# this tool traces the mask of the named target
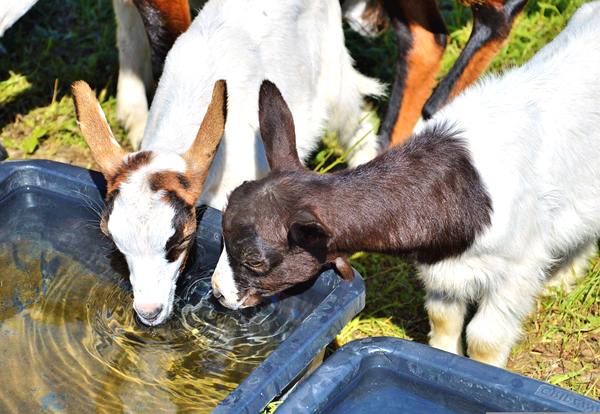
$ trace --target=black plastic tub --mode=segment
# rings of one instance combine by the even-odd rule
[[[379,338],[361,339],[344,345],[331,356],[291,393],[277,410],[277,414],[305,414],[310,413],[351,414],[418,413],[475,413],[498,412],[600,412],[600,402],[564,389],[421,344],[397,338]]]
[[[113,266],[119,266],[124,280],[115,290],[128,289],[127,268],[112,263],[113,244],[102,235],[97,224],[105,190],[105,181],[101,174],[77,167],[45,160],[7,161],[0,163],[0,243],[9,252],[6,260],[20,261],[17,240],[40,239],[62,254],[68,255],[87,269],[100,273]],[[281,307],[290,307],[289,314],[299,319],[297,325],[267,358],[255,369],[214,409],[213,413],[256,413],[290,386],[352,317],[363,309],[365,297],[363,281],[359,274],[352,283],[341,282],[335,272],[327,271],[314,281],[287,293],[275,305]],[[25,382],[24,390],[14,395],[3,395],[0,387],[0,411],[14,409],[13,400],[39,398],[39,411],[74,411],[69,402],[70,396],[53,391],[52,384],[38,384],[45,380],[35,372],[9,372],[10,362],[0,351],[0,383],[21,376]],[[199,223],[195,247],[181,283],[191,283],[198,269],[205,269],[215,265],[221,250],[221,235],[220,212],[209,208],[198,208]],[[26,308],[27,296],[9,280],[0,280],[0,312],[0,335],[9,335],[13,327],[7,328],[2,316],[9,307],[19,312]],[[27,290],[29,295],[43,295],[46,288],[45,274],[51,271],[56,272],[57,264],[49,259],[41,262],[41,280]],[[89,372],[85,375],[92,380],[106,374],[102,372]],[[296,305],[301,305],[303,311],[295,312]],[[36,338],[44,348],[44,338]],[[116,378],[112,383],[118,383],[122,379]],[[152,395],[148,395],[146,403],[151,400]],[[68,373],[60,377],[68,379]],[[62,355],[56,355],[57,362]],[[99,348],[103,344],[93,344]]]

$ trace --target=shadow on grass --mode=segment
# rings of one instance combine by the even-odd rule
[[[41,1],[10,28],[1,40],[6,52],[0,56],[0,80],[5,81],[11,72],[25,76],[32,87],[17,94],[4,103],[0,109],[0,130],[13,121],[18,114],[26,114],[35,108],[50,105],[54,95],[56,100],[70,94],[70,84],[76,80],[85,79],[93,88],[100,89],[106,87],[111,78],[116,79],[118,68],[118,55],[116,47],[115,34],[116,28],[111,0],[67,0],[61,2]],[[116,88],[116,82],[111,82],[108,93],[114,95]]]

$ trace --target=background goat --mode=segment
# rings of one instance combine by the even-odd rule
[[[223,217],[223,230],[232,276],[215,271],[213,278],[214,293],[224,305],[234,308],[255,305],[263,297],[315,276],[324,265],[333,265],[345,280],[353,276],[346,257],[357,251],[384,252],[415,260],[427,292],[426,304],[431,326],[430,345],[461,355],[461,335],[469,302],[478,307],[466,330],[469,357],[502,367],[519,335],[519,325],[547,277],[571,278],[581,274],[595,250],[600,228],[600,3],[596,2],[581,6],[563,32],[524,65],[507,72],[501,77],[490,77],[466,91],[432,118],[423,132],[412,137],[404,146],[392,148],[367,164],[343,172],[321,175],[309,171],[301,165],[295,151],[293,117],[275,86],[266,81],[261,90],[259,107],[262,137],[272,172],[262,180],[243,184],[232,193]]]
[[[344,14],[350,26],[363,35],[374,36],[390,24],[396,38],[398,51],[394,82],[387,109],[379,131],[380,138],[394,145],[404,143],[421,117],[426,120],[479,77],[493,57],[499,52],[506,42],[515,19],[522,11],[529,0],[457,0],[471,9],[473,16],[473,27],[469,40],[453,66],[436,87],[435,76],[439,72],[441,60],[449,38],[447,28],[434,0],[346,0],[344,4]]]

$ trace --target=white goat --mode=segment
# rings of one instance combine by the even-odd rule
[[[518,338],[521,319],[531,310],[534,298],[548,277],[568,283],[586,273],[600,233],[600,1],[581,6],[563,31],[522,67],[509,71],[499,78],[490,77],[469,90],[433,118],[434,123],[454,122],[468,146],[492,201],[491,225],[463,256],[428,266],[421,265],[422,277],[428,292],[426,303],[431,322],[430,345],[461,355],[461,332],[468,302],[478,302],[477,313],[466,328],[470,357],[500,366],[506,363],[512,346]]]
[[[193,141],[209,102],[213,85],[220,79],[227,80],[228,116],[223,137],[199,201],[218,209],[224,208],[229,192],[244,181],[259,178],[269,171],[260,137],[257,108],[259,87],[265,77],[278,82],[297,120],[296,131],[301,156],[304,160],[317,145],[324,127],[338,131],[338,138],[347,149],[367,134],[351,155],[349,162],[353,165],[374,157],[379,148],[369,120],[360,122],[368,113],[364,108],[363,96],[382,94],[382,85],[356,72],[344,44],[340,5],[336,0],[263,0],[250,2],[238,0],[211,0],[204,7],[189,29],[178,38],[168,55],[149,115],[141,152],[124,156],[123,165],[110,167],[122,170],[121,177],[107,197],[108,207],[105,213],[106,230],[127,259],[134,293],[134,307],[144,322],[150,325],[160,324],[169,316],[173,305],[175,285],[183,264],[180,260],[170,260],[171,239],[177,235],[177,224],[184,218],[176,200],[165,205],[162,194],[181,193],[190,182],[174,180],[153,180],[157,173],[185,171],[185,164],[179,155],[186,152]],[[114,182],[115,170],[100,167],[108,180]],[[103,154],[92,148],[93,157],[102,159]]]

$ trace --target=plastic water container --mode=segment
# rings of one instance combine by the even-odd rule
[[[402,339],[377,337],[353,341],[340,348],[295,389],[277,409],[277,414],[304,414],[313,413],[346,414],[429,413],[544,412],[600,412],[600,402],[570,391],[498,368],[423,345]]]

